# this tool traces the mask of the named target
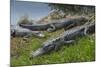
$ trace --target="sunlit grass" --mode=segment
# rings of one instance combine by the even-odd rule
[[[30,55],[31,52],[36,50],[40,47],[41,47],[43,42],[54,37],[60,36],[58,35],[64,30],[59,30],[59,31],[51,33],[48,33],[44,32],[46,36],[45,38],[38,38],[34,37],[30,38],[27,42],[24,41],[20,38],[15,38],[11,40],[11,47],[12,45],[11,50],[12,54],[13,54],[15,55],[11,56],[11,65],[12,67],[26,65],[34,65],[45,64],[49,64],[64,63],[80,62],[85,62],[85,61],[87,62],[96,60],[95,59],[95,38],[91,36],[87,37],[78,38],[76,42],[74,44],[70,44],[70,46],[65,46],[67,45],[62,46],[60,50],[51,52],[52,53],[47,54],[31,59],[29,59]]]

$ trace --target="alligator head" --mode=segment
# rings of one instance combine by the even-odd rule
[[[46,46],[44,46],[31,53],[31,57],[30,58],[36,57],[47,53],[51,51],[55,48],[55,45],[51,44],[50,44]]]

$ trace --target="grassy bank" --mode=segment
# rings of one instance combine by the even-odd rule
[[[42,43],[48,39],[53,38],[59,36],[60,32],[61,34],[63,30],[59,30],[59,31],[52,33],[47,33],[45,32],[46,37],[44,38],[39,38],[33,37],[28,39],[30,40],[26,41],[23,41],[22,38],[17,38],[19,37],[13,38],[11,40],[11,66],[14,67],[24,65],[33,65],[44,64],[48,64],[63,63],[67,63],[78,62],[82,62],[87,61],[85,62],[94,61],[95,59],[95,38],[92,36],[87,37],[83,37],[78,39],[77,40],[74,44],[70,44],[70,46],[62,46],[62,48],[58,51],[54,51],[48,54],[43,55],[32,59],[31,60],[29,59],[30,55],[31,52],[36,50],[37,49],[42,46]]]

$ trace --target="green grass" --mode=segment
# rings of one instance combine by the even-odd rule
[[[51,33],[47,33],[45,32],[46,37],[44,38],[37,38],[33,37],[27,42],[21,40],[23,39],[19,38],[13,38],[11,42],[11,54],[14,56],[11,56],[11,66],[13,67],[25,65],[32,65],[47,64],[52,64],[65,63],[80,62],[85,62],[94,61],[95,59],[95,38],[91,36],[90,37],[86,37],[78,38],[76,42],[74,44],[70,44],[70,46],[65,46],[67,45],[62,46],[62,48],[58,51],[54,51],[48,54],[42,55],[38,57],[34,58],[31,60],[29,59],[30,55],[31,52],[36,50],[37,49],[42,46],[42,43],[48,39],[50,39],[50,38],[59,36],[59,35],[62,31],[63,30],[59,30],[59,31]]]

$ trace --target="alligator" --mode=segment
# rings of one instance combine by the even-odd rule
[[[53,32],[60,29],[64,28],[65,30],[70,28],[84,24],[87,20],[88,22],[88,18],[83,16],[80,17],[68,19],[64,19],[56,21],[52,21],[51,23],[43,24],[31,25],[19,24],[20,27],[30,29],[28,30],[37,31],[44,31]]]
[[[58,37],[54,39],[50,40],[47,41],[42,44],[43,46],[36,50],[37,51],[31,52],[31,56],[30,59],[34,57],[35,57],[48,53],[52,51],[55,51],[59,49],[59,47],[60,49],[63,44],[66,45],[71,44],[69,43],[74,43],[76,38],[78,37],[82,37],[87,35],[95,33],[95,24],[94,23],[92,24],[86,25],[86,24],[76,27],[72,29],[67,30],[64,32]]]
[[[11,36],[14,37],[22,37],[27,38],[33,36],[33,35],[39,37],[44,37],[44,34],[42,32],[38,31],[32,31],[28,29],[22,28],[18,26],[11,26]]]

